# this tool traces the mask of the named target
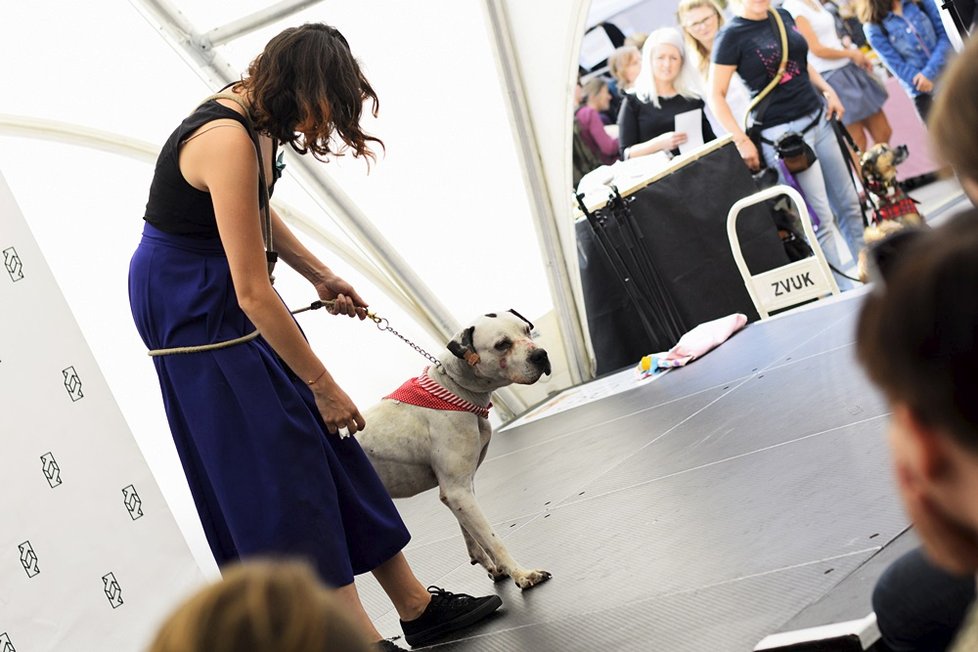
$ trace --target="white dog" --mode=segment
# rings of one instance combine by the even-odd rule
[[[522,590],[551,578],[547,571],[524,569],[513,559],[479,507],[474,494],[474,474],[486,455],[492,432],[487,416],[491,391],[513,383],[531,384],[552,370],[546,350],[535,345],[530,336],[532,325],[515,311],[482,316],[455,337],[440,360],[440,366],[429,368],[421,377],[413,379],[364,414],[368,428],[355,435],[393,498],[410,497],[439,485],[441,501],[450,508],[459,522],[471,561],[482,565],[494,581],[510,576]]]

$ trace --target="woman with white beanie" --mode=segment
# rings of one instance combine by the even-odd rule
[[[704,142],[713,140],[715,136],[704,111],[705,103],[695,90],[697,74],[686,56],[683,38],[674,28],[662,28],[651,33],[643,46],[642,57],[642,69],[632,90],[626,94],[618,116],[619,138],[622,158],[626,159],[662,151],[670,155],[679,155],[678,147],[688,140],[688,135],[675,129],[675,115],[698,109],[702,112],[702,133]]]

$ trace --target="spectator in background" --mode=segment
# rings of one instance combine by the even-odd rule
[[[612,80],[609,84],[609,89],[612,99],[606,115],[605,124],[612,124],[616,122],[624,94],[632,89],[641,69],[641,50],[633,45],[625,45],[616,49],[608,58],[608,65]]]
[[[700,75],[700,91],[704,96],[710,87],[709,78],[709,69],[714,40],[725,21],[720,7],[712,0],[681,0],[677,10],[677,21],[682,28],[686,44],[686,51],[690,60]],[[727,101],[737,121],[741,123],[750,100],[750,92],[737,74],[732,76],[727,96]],[[713,124],[714,130],[723,129],[717,120]]]
[[[893,130],[882,109],[888,95],[880,82],[869,73],[873,65],[860,50],[846,47],[841,42],[833,15],[816,0],[785,0],[782,7],[794,17],[797,28],[807,42],[809,49],[808,61],[836,92],[845,108],[843,121],[855,144],[864,152],[867,148],[867,131],[874,143],[888,143]]]
[[[671,156],[679,154],[678,146],[688,140],[687,134],[675,130],[675,115],[697,109],[702,112],[702,132],[704,143],[716,138],[705,113],[705,103],[695,91],[697,74],[692,65],[686,58],[682,37],[674,28],[662,28],[651,33],[646,41],[642,54],[642,68],[633,91],[625,96],[618,118],[620,147],[623,159],[663,151]]]
[[[577,109],[575,116],[583,142],[596,156],[602,164],[609,165],[617,161],[619,146],[618,139],[609,135],[605,129],[600,113],[608,109],[611,102],[611,95],[608,88],[608,83],[600,77],[593,77],[582,86],[582,105]]]
[[[929,125],[929,131],[936,150],[955,171],[963,189],[974,205],[978,206],[978,39],[972,38],[966,43],[965,48],[949,68],[942,80],[945,90],[936,100]]]
[[[226,568],[222,581],[203,588],[180,605],[161,626],[148,652],[236,652],[250,650],[265,652],[365,652],[387,649],[381,644],[370,648],[348,614],[346,606],[319,582],[312,568],[304,563],[256,560]]]
[[[935,83],[943,69],[952,48],[942,23],[939,11],[932,0],[925,0],[919,3],[915,0],[859,0],[858,11],[869,44],[878,54],[880,59],[899,80],[904,89],[912,99],[922,120],[926,122],[935,89]]]
[[[850,0],[824,0],[820,3],[833,17],[836,23],[836,31],[845,46],[861,48],[868,45],[863,30],[862,24],[856,16]]]
[[[583,141],[581,125],[574,116],[571,121],[573,126],[572,139],[572,181],[575,191],[580,183],[581,179],[590,172],[602,165],[601,161],[591,149]],[[574,88],[573,107],[575,111],[583,103],[583,91],[579,78]]]
[[[873,606],[883,641],[894,650],[914,652],[944,650],[955,636],[975,596],[974,569],[950,567],[957,572],[952,573],[939,565],[940,554],[931,559],[917,548],[897,559],[878,580],[873,595]],[[937,151],[955,170],[963,188],[974,203],[978,204],[978,103],[961,99],[978,97],[978,40],[971,40],[957,59],[952,63],[943,79],[944,90],[935,102],[928,130]],[[957,297],[966,298],[968,290],[975,291],[975,278],[959,278],[953,273],[949,281]],[[943,314],[946,320],[935,323],[943,333],[952,334],[963,325],[958,319],[962,312],[953,317]],[[929,529],[925,515],[924,521],[917,526],[926,548],[934,531]],[[932,366],[945,363],[940,357],[928,355],[922,362]],[[978,325],[972,322],[972,358],[978,336]],[[978,415],[972,415],[972,435],[978,435]],[[874,338],[876,334],[867,328],[861,340]],[[970,379],[972,395],[963,398],[967,402],[972,401],[975,379]],[[968,300],[958,301],[964,310],[975,302]],[[967,387],[966,378],[954,379],[956,385]],[[859,344],[862,349],[879,349],[868,342]],[[902,350],[887,351],[886,355],[902,355]],[[935,336],[927,350],[940,344]],[[970,647],[961,647],[968,650],[978,649],[973,639]],[[918,360],[908,357],[907,364],[914,365]],[[926,386],[929,378],[922,376],[919,381]],[[916,274],[917,264],[914,260],[910,265]],[[914,343],[917,350],[928,343]],[[972,538],[972,546],[978,546],[978,542]],[[971,222],[978,220],[972,212]],[[948,271],[954,263],[947,261]],[[952,414],[957,410],[950,408],[947,414]],[[971,256],[978,256],[978,251],[972,251]],[[927,259],[933,264],[933,254]]]
[[[786,171],[782,170],[773,143],[788,131],[800,134],[818,158],[808,168],[793,175],[818,218],[817,239],[829,264],[841,271],[843,262],[836,245],[835,232],[840,231],[854,260],[863,243],[863,226],[858,196],[852,184],[849,168],[829,120],[832,116],[842,118],[845,111],[836,93],[808,62],[808,48],[804,37],[795,30],[792,16],[782,8],[776,10],[785,27],[788,46],[785,73],[768,97],[760,134],[761,152],[734,117],[726,100],[730,80],[735,72],[740,75],[755,98],[776,77],[782,54],[780,33],[770,15],[771,7],[769,0],[748,0],[739,6],[739,13],[719,34],[714,48],[711,98],[715,115],[732,135],[739,152],[750,169],[759,170],[763,162],[779,171],[779,176],[786,179]],[[853,287],[850,279],[836,272],[836,279],[841,291]]]
[[[875,286],[863,305],[857,332],[857,354],[872,380],[884,391],[890,410],[889,438],[898,490],[928,559],[917,550],[899,559],[880,578],[873,601],[881,634],[889,649],[904,651],[937,651],[972,652],[978,648],[978,611],[973,605],[967,617],[968,601],[974,599],[975,574],[978,570],[978,401],[974,401],[978,382],[978,302],[973,300],[978,294],[978,212],[973,209],[932,230],[901,231],[874,248]]]
[[[626,37],[624,45],[629,46],[633,46],[640,51],[644,46],[644,44],[648,37],[648,33],[644,32],[635,32]]]

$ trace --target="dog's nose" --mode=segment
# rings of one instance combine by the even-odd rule
[[[536,366],[542,369],[543,373],[550,375],[551,373],[551,365],[546,349],[538,348],[531,352],[528,359]]]

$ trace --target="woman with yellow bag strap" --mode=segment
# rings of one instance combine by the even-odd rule
[[[844,109],[835,92],[807,62],[808,48],[804,37],[796,31],[792,17],[782,9],[772,10],[769,0],[743,0],[734,19],[721,30],[714,45],[711,68],[712,88],[710,96],[712,109],[717,118],[731,134],[744,161],[753,171],[768,166],[777,169],[782,182],[794,178],[812,209],[818,241],[830,265],[841,270],[844,266],[837,243],[836,233],[841,233],[853,262],[863,243],[863,226],[858,197],[849,178],[847,163],[835,137],[830,119],[843,117]],[[751,91],[753,98],[744,126],[735,120],[726,101],[726,94],[734,71],[740,76]],[[851,279],[836,273],[839,289],[852,289]],[[757,144],[748,135],[748,129],[757,136]]]

